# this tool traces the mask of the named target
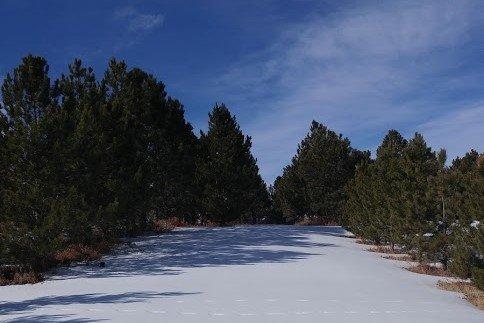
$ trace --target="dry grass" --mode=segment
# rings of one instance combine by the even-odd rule
[[[476,286],[469,282],[457,281],[439,281],[437,284],[438,287],[444,290],[449,291],[462,293],[468,301],[480,309],[484,311],[484,291],[480,290]]]
[[[217,222],[213,222],[213,221],[208,220],[201,226],[209,228],[219,227],[219,224]]]
[[[29,270],[30,271],[25,271],[18,267],[9,267],[7,268],[3,268],[0,274],[0,286],[9,285],[32,284],[37,283],[43,281],[43,276],[39,273]]]
[[[305,218],[295,223],[295,225],[302,226],[337,226],[341,224],[331,220],[323,220],[318,217],[305,217]]]
[[[19,273],[15,273],[12,282],[12,284],[19,284],[17,285],[24,284],[34,284],[43,281],[43,276],[39,273],[31,271],[29,272]]]
[[[369,245],[373,246],[374,244],[375,243],[369,240],[364,239],[357,237],[355,241],[355,243],[365,245]]]
[[[81,244],[73,244],[62,250],[56,253],[53,258],[58,264],[65,265],[75,261],[81,261],[88,260],[86,261],[100,260],[101,256],[100,250],[93,248],[93,247]],[[104,246],[102,246],[98,249],[104,249]]]
[[[415,257],[411,255],[407,254],[390,254],[388,255],[382,255],[382,258],[391,260],[406,261],[415,261]]]
[[[177,227],[185,226],[186,224],[175,217],[171,218],[163,219],[155,219],[152,224],[152,230],[157,233],[164,233],[169,232],[173,230]]]
[[[377,253],[394,254],[401,254],[401,250],[400,250],[397,248],[392,249],[390,246],[385,246],[381,245],[383,246],[374,246],[366,250],[368,251]]]
[[[408,270],[415,273],[430,275],[435,276],[452,277],[452,274],[442,268],[435,266],[434,266],[427,264],[422,263],[415,265],[408,268],[406,269]]]

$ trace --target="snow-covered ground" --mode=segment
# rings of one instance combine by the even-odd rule
[[[484,322],[484,314],[454,293],[440,290],[434,286],[438,278],[411,273],[400,268],[403,264],[381,258],[375,254],[364,251],[364,246],[355,244],[354,240],[337,236],[345,230],[335,227],[258,226],[250,227],[199,229],[181,229],[167,235],[142,237],[134,240],[132,244],[119,249],[117,254],[105,258],[106,268],[100,268],[94,265],[63,269],[42,284],[0,287],[0,321],[13,322],[91,322],[104,321],[127,322],[282,322],[408,322],[415,323],[434,322],[445,323]]]

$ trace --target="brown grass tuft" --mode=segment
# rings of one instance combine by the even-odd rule
[[[300,226],[337,226],[341,224],[337,222],[332,220],[324,220],[318,217],[306,217],[295,223],[295,225]]]
[[[411,255],[407,254],[390,254],[388,255],[382,255],[382,258],[391,260],[406,261],[415,261],[415,257]]]
[[[155,219],[152,224],[152,230],[156,233],[164,233],[169,232],[173,230],[177,227],[180,227],[185,225],[185,223],[184,223],[174,216],[173,218],[161,219]]]
[[[0,286],[9,285],[32,284],[37,283],[43,281],[43,277],[40,273],[29,270],[28,271],[24,270],[18,267],[11,266],[6,268],[2,268],[0,275]]]
[[[452,277],[452,274],[442,268],[435,266],[434,266],[427,264],[421,263],[416,265],[415,265],[408,268],[406,269],[408,270],[415,273],[430,275],[435,276],[439,276]]]
[[[462,293],[468,301],[480,309],[484,311],[484,291],[480,290],[476,286],[469,282],[457,281],[439,281],[437,284],[438,287],[444,290],[449,291]]]
[[[17,285],[24,284],[34,284],[43,281],[43,276],[39,273],[31,271],[30,272],[16,273],[14,275],[12,282],[12,284],[19,284]]]
[[[90,246],[85,245],[81,244],[73,244],[62,250],[54,254],[54,260],[58,263],[62,265],[66,265],[72,262],[77,261],[82,261],[86,260],[88,261],[99,260],[101,257],[101,253],[97,250]],[[101,247],[104,248],[104,246]]]
[[[365,245],[374,245],[374,242],[373,242],[369,240],[364,239],[357,237],[355,241],[355,243]]]
[[[401,250],[400,250],[396,248],[393,249],[389,246],[375,246],[368,249],[366,251],[378,253],[393,254],[401,254]]]

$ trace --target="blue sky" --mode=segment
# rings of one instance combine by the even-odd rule
[[[80,58],[101,76],[110,57],[124,58],[131,67],[140,67],[155,75],[166,84],[169,93],[184,103],[187,117],[197,131],[206,128],[207,114],[215,102],[225,102],[237,116],[242,128],[253,140],[253,153],[257,158],[264,179],[270,184],[294,154],[298,143],[307,133],[310,121],[314,119],[347,136],[355,147],[374,151],[388,129],[395,128],[408,137],[419,130],[434,149],[446,147],[450,159],[473,148],[483,152],[484,145],[484,1],[478,1],[260,1],[41,1],[1,0],[0,5],[0,77],[17,65],[21,57],[29,53],[41,55],[48,59],[53,77],[59,75],[74,58]]]

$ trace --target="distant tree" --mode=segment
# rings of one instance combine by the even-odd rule
[[[276,200],[277,198],[275,189],[273,185],[270,185],[268,188],[269,199],[270,207],[270,211],[267,217],[266,216],[263,220],[264,223],[275,224],[284,224],[286,221],[283,215],[280,210],[276,207]]]
[[[301,220],[309,213],[309,209],[307,201],[306,192],[303,180],[299,175],[295,166],[297,162],[297,156],[293,158],[293,164],[285,167],[282,176],[277,177],[274,183],[274,205],[276,212],[280,213],[287,223],[293,224]]]
[[[466,153],[464,157],[460,158],[458,157],[452,161],[451,170],[457,170],[461,172],[462,173],[466,173],[471,172],[476,169],[476,166],[479,158],[479,154],[476,150],[472,149],[470,151]]]
[[[215,106],[209,116],[209,125],[207,133],[202,132],[200,137],[201,155],[198,168],[198,174],[199,182],[202,188],[201,197],[201,202],[204,218],[219,224],[224,225],[235,222],[244,223],[255,223],[261,218],[267,215],[269,207],[269,198],[265,184],[260,176],[256,161],[250,152],[251,144],[251,138],[244,136],[235,118],[224,104]]]
[[[283,176],[275,182],[276,195],[276,203],[288,222],[297,222],[306,219],[313,223],[339,223],[341,219],[341,213],[346,197],[344,187],[354,176],[357,165],[363,160],[369,158],[369,153],[364,153],[351,148],[349,140],[339,135],[314,120],[311,125],[309,134],[303,139],[293,160],[291,165],[285,168]]]

